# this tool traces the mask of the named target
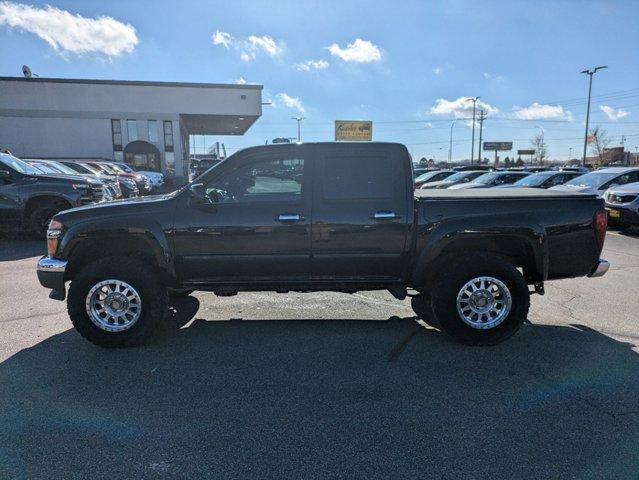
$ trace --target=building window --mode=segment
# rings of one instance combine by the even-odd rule
[[[112,134],[112,138],[113,148],[114,152],[118,151],[122,151],[122,142],[121,121],[118,119],[111,119]]]
[[[173,152],[174,150],[172,122],[170,121],[163,121],[164,142],[165,150],[167,152]]]
[[[124,160],[124,156],[123,151],[114,151],[113,159],[118,162],[123,162]]]
[[[166,151],[168,152],[165,152],[165,160],[166,172],[167,176],[172,177],[175,175],[175,159],[174,152],[170,151],[170,152]]]
[[[157,143],[158,141],[158,132],[157,121],[155,120],[148,120],[147,125],[148,123],[148,136],[149,142],[153,143]]]
[[[138,140],[137,124],[137,120],[127,120],[127,129],[129,143],[130,142]]]

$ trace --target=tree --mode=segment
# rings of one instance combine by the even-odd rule
[[[603,163],[603,158],[602,158],[604,151],[608,146],[612,142],[606,131],[599,126],[598,126],[591,130],[588,140],[591,144],[591,148],[592,152],[598,156],[599,162],[600,164]]]
[[[524,166],[524,163],[520,156],[515,163],[518,167]]]
[[[531,140],[531,144],[534,148],[536,152],[536,160],[539,165],[542,165],[544,160],[547,155],[547,146],[544,139],[544,134],[540,133]]]
[[[511,167],[511,163],[512,163],[509,157],[507,156],[504,160],[504,164],[505,168],[507,168]]]

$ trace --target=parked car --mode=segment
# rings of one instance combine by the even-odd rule
[[[462,170],[447,177],[443,180],[432,182],[423,183],[419,188],[422,189],[446,189],[454,185],[461,184],[473,181],[476,178],[486,173],[486,170]]]
[[[121,197],[121,192],[119,188],[116,189],[117,182],[110,181],[107,179],[100,179],[88,174],[81,174],[66,166],[54,161],[35,159],[21,159],[25,162],[46,174],[54,174],[78,177],[91,177],[95,180],[99,181],[103,186],[104,191],[103,200],[110,201]]]
[[[151,192],[151,186],[148,178],[136,173],[128,173],[107,162],[99,161],[86,161],[87,164],[101,170],[110,175],[113,175],[122,178],[128,179],[135,182],[139,195],[147,194]]]
[[[153,190],[157,189],[163,186],[165,180],[164,175],[160,172],[145,170],[138,170],[134,167],[123,162],[109,162],[113,165],[127,173],[138,174],[145,176],[149,179],[150,185]]]
[[[447,178],[456,173],[454,170],[435,170],[426,172],[415,178],[414,183],[415,188],[420,188],[423,184],[443,180]]]
[[[413,169],[413,178],[415,179],[420,176],[431,171],[433,171],[427,168],[419,167]]]
[[[607,190],[604,195],[605,204],[608,215],[608,222],[612,227],[623,229],[634,226],[639,226],[639,182],[635,182],[619,186],[612,187]]]
[[[46,174],[11,154],[0,153],[0,222],[4,227],[24,229],[41,238],[45,237],[48,225],[52,217],[60,211],[92,203],[101,202],[104,194],[103,185],[99,180],[82,178],[57,174]]]
[[[552,187],[552,190],[568,191],[583,193],[591,193],[596,194],[601,197],[607,189],[616,186],[624,185],[630,183],[639,182],[639,167],[608,167],[591,172],[577,177],[569,181],[563,185]]]
[[[108,173],[105,169],[100,168],[83,161],[67,160],[60,160],[60,162],[81,173],[91,173],[102,179],[103,178],[109,179],[118,182],[122,198],[138,197],[139,191],[136,182],[131,179]]]
[[[595,196],[532,189],[455,191],[414,189],[408,148],[400,144],[372,142],[364,144],[330,143],[266,145],[239,151],[194,182],[170,194],[73,209],[54,216],[48,231],[48,254],[38,262],[38,278],[55,299],[64,299],[69,280],[68,311],[76,330],[90,341],[107,348],[145,343],[166,315],[170,296],[185,295],[194,290],[207,290],[226,297],[241,291],[335,291],[353,293],[361,290],[386,289],[399,300],[416,291],[411,300],[416,313],[460,342],[473,345],[491,345],[506,340],[518,330],[528,316],[530,287],[543,294],[543,282],[561,278],[604,275],[609,264],[600,258],[606,230],[606,214],[602,200]],[[301,175],[293,178],[280,174],[294,164]]]
[[[511,184],[518,180],[531,175],[529,172],[496,171],[495,171],[493,172],[489,172],[477,177],[473,181],[451,186],[450,189],[467,189],[490,188],[507,184]]]
[[[515,183],[498,185],[496,188],[512,188],[519,187],[540,188],[545,189],[562,184],[582,174],[575,172],[569,172],[563,171],[549,170],[535,173],[529,175],[516,181]]]
[[[123,198],[122,188],[121,187],[118,178],[113,176],[105,175],[96,170],[90,168],[74,161],[56,160],[55,163],[68,170],[70,175],[72,171],[79,175],[85,177],[97,178],[106,183],[113,193],[113,199],[118,199]]]
[[[506,171],[536,173],[550,170],[551,168],[552,167],[536,166],[523,166],[521,167],[511,167],[506,169]]]

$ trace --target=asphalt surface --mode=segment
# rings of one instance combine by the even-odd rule
[[[0,239],[0,478],[194,478],[290,478],[299,479],[322,478],[562,478],[638,478],[639,467],[639,237],[609,233],[603,256],[612,262],[611,272],[599,279],[576,279],[548,283],[546,296],[533,295],[529,322],[512,340],[493,348],[469,348],[452,343],[438,331],[415,322],[408,301],[398,302],[385,292],[296,294],[248,293],[226,298],[200,293],[178,304],[162,334],[148,347],[108,351],[89,344],[73,331],[62,302],[49,300],[35,277],[35,262],[43,248],[42,242]]]

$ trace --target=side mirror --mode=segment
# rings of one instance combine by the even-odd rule
[[[190,190],[192,198],[198,203],[210,203],[209,199],[206,193],[206,189],[202,183],[197,183],[190,186]]]

